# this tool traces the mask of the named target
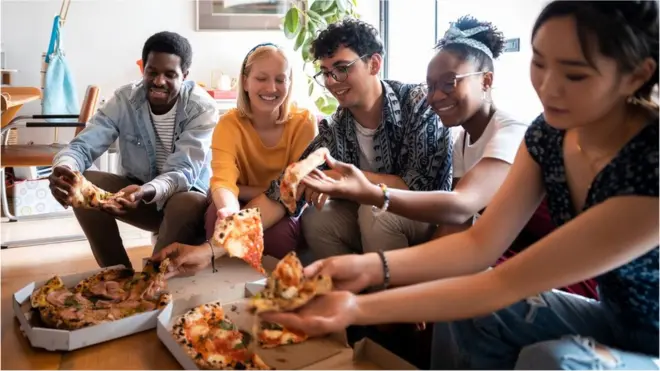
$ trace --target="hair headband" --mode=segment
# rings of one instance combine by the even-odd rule
[[[246,55],[243,62],[242,67],[242,71],[244,71],[248,60],[249,56],[257,50],[258,48],[266,46],[272,46],[279,49],[280,47],[277,45],[273,43],[268,42],[266,43],[261,43],[253,47]]]
[[[443,37],[444,41],[444,45],[457,44],[461,44],[469,46],[479,50],[485,53],[489,58],[493,59],[493,55],[491,50],[483,43],[479,41],[475,40],[470,37],[478,33],[489,30],[489,28],[485,26],[480,26],[476,27],[466,30],[461,30],[456,27],[452,25],[446,32]]]

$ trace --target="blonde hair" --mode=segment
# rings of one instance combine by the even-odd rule
[[[239,78],[236,85],[237,93],[237,108],[241,116],[251,119],[253,117],[248,94],[244,89],[243,81],[249,74],[253,63],[258,60],[272,54],[276,53],[283,57],[288,65],[289,79],[289,85],[286,96],[279,108],[280,112],[276,120],[276,124],[281,124],[289,119],[292,104],[291,100],[293,85],[293,70],[289,59],[284,51],[279,47],[273,44],[261,44],[252,49],[246,56],[241,68]]]

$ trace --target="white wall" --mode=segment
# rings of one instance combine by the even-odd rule
[[[143,44],[150,35],[163,30],[175,31],[188,38],[192,45],[194,56],[189,78],[211,86],[211,72],[218,69],[237,77],[244,54],[256,44],[266,41],[279,43],[291,47],[293,43],[285,38],[282,31],[195,31],[195,0],[72,0],[63,33],[63,47],[69,64],[73,71],[81,101],[87,86],[94,83],[100,87],[102,97],[109,97],[117,87],[140,78],[139,69],[135,62],[140,59]],[[1,39],[6,58],[6,67],[20,70],[14,77],[13,86],[40,86],[41,54],[47,50],[54,15],[59,13],[61,0],[28,1],[24,0],[2,0],[1,17]],[[52,129],[31,129],[19,133],[19,142],[51,143],[53,139]],[[359,0],[359,11],[363,19],[378,26],[379,12],[379,0]],[[296,96],[303,99],[307,90],[304,76],[299,77],[296,84]],[[22,113],[33,114],[40,112],[40,103],[31,103],[23,108]],[[300,58],[295,58],[295,64],[301,70],[302,63]],[[60,141],[67,141],[72,135],[68,137],[60,133]]]

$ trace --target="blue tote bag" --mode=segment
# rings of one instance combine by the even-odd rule
[[[45,61],[47,65],[44,83],[42,106],[42,114],[46,115],[51,114],[67,114],[76,115],[80,113],[80,108],[73,76],[61,48],[61,29],[60,16],[56,16],[54,20],[49,46],[45,57]]]

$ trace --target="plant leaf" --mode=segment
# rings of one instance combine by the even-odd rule
[[[323,4],[323,8],[322,8],[324,12],[331,8],[336,7],[336,2],[334,1],[323,1],[322,4]]]
[[[321,110],[327,105],[327,101],[326,97],[323,95],[316,99],[315,104],[319,110]]]
[[[345,2],[348,0],[336,0],[335,3],[340,13],[341,12],[343,14],[347,12],[348,10],[348,4]]]
[[[304,27],[299,33],[296,39],[294,46],[294,51],[298,51],[300,48],[305,42],[308,35],[308,33],[306,29]]]
[[[319,25],[321,25],[324,29],[327,25],[325,18],[320,15],[312,10],[308,10],[307,13],[311,20],[312,20]]]
[[[313,78],[308,78],[308,96],[310,96],[311,97],[313,95],[315,82]]]
[[[292,39],[296,36],[300,28],[300,13],[296,7],[291,7],[285,16],[284,24],[284,28],[285,34],[287,38]]]
[[[320,108],[320,110],[323,114],[327,115],[331,115],[332,114],[336,111],[338,106],[338,102],[333,98],[334,99],[328,99],[326,104]]]

